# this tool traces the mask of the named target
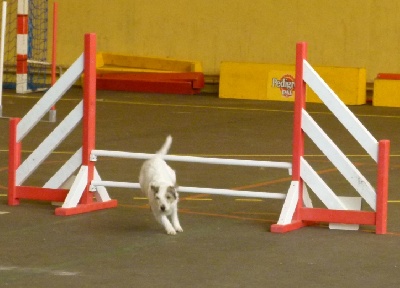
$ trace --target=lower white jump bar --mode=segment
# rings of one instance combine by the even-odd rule
[[[220,195],[239,197],[259,198],[272,199],[285,199],[287,194],[281,193],[265,192],[245,191],[241,191],[226,189],[204,188],[179,186],[178,191],[186,193],[200,193]],[[105,181],[95,181],[95,180],[91,182],[91,191],[95,191],[97,186],[111,187],[120,188],[127,188],[140,189],[140,184],[138,183],[125,182]]]

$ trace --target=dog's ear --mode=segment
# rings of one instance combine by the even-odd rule
[[[153,185],[150,186],[150,187],[152,191],[156,194],[159,192],[159,186]]]
[[[168,192],[170,192],[174,197],[176,200],[178,197],[178,192],[177,190],[178,186],[169,186],[168,188]]]

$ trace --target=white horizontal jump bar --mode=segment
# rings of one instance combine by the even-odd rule
[[[219,158],[200,157],[190,156],[166,155],[162,158],[169,161],[191,162],[196,163],[214,164],[227,165],[248,166],[257,167],[266,167],[287,169],[291,170],[292,166],[293,165],[289,162],[261,161],[253,160],[227,159]],[[92,156],[99,156],[120,158],[141,159],[148,159],[152,158],[155,154],[142,153],[124,152],[119,151],[97,150],[92,150]]]
[[[204,188],[179,186],[178,189],[179,192],[190,193],[200,193],[220,195],[228,196],[243,197],[255,198],[278,199],[285,199],[287,194],[281,193],[264,192],[246,191],[241,191],[226,189]],[[105,181],[98,181],[94,180],[91,182],[91,186],[102,186],[106,187],[127,188],[140,189],[140,184],[138,183],[125,182]]]

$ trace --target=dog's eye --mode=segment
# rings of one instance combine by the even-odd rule
[[[167,198],[169,201],[172,197],[171,196],[167,196]]]
[[[157,196],[154,198],[157,200],[161,199]]]

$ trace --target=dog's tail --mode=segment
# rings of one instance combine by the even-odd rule
[[[172,143],[172,139],[171,135],[168,135],[165,142],[159,151],[156,152],[157,155],[166,155],[168,152]]]

